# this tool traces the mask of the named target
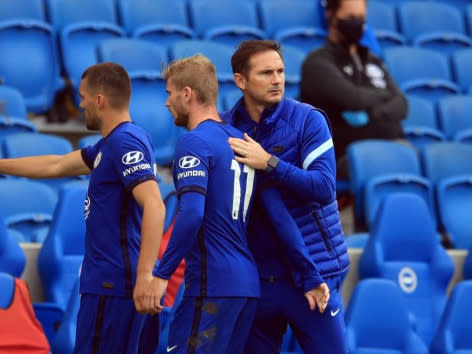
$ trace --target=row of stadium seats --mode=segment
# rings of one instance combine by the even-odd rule
[[[354,217],[358,231],[366,227],[372,229],[378,216],[379,206],[386,196],[396,192],[407,192],[421,197],[429,208],[431,216],[439,230],[445,230],[448,234],[453,246],[457,248],[469,248],[472,244],[472,227],[468,213],[472,200],[472,146],[468,144],[454,143],[435,143],[425,146],[420,154],[421,162],[414,148],[400,143],[385,141],[366,140],[353,143],[348,149],[351,191],[355,198]]]
[[[472,46],[472,11],[472,3],[464,10],[446,2],[414,1],[409,1],[397,3],[388,3],[380,1],[368,1],[368,24],[372,26],[381,47],[386,48],[392,46],[409,44],[439,50],[448,54],[458,49],[465,48]]]
[[[219,37],[223,42],[234,44],[243,39],[251,38],[244,29],[250,25],[235,23],[237,31],[228,24],[257,17],[255,11],[252,16],[242,14],[250,7],[267,9],[267,15],[261,16],[264,30],[287,46],[298,46],[299,54],[287,48],[286,59],[293,57],[296,62],[287,61],[286,66],[290,73],[287,80],[289,96],[297,97],[301,63],[307,52],[321,45],[325,40],[325,23],[317,1],[263,0],[259,3],[247,0],[235,3],[212,0],[195,0],[186,4],[184,0],[134,1],[130,7],[129,0],[118,1],[118,8],[122,12],[117,13],[112,0],[101,1],[99,5],[90,0],[78,3],[62,0],[47,0],[44,8],[42,0],[32,0],[27,7],[20,2],[0,1],[0,50],[9,54],[0,58],[0,76],[6,84],[16,87],[23,93],[29,112],[42,113],[51,107],[56,92],[64,86],[63,77],[68,77],[77,92],[81,74],[86,67],[105,59],[101,54],[96,54],[98,44],[108,39],[123,37],[133,32],[133,36],[160,45],[161,49],[146,49],[154,60],[153,73],[147,73],[147,81],[159,76],[161,64],[173,59],[199,52],[207,53],[216,64],[223,91],[227,86],[234,87],[230,79],[231,71],[229,59],[235,46],[215,47]],[[399,52],[385,53],[387,65],[406,93],[423,94],[434,99],[441,95],[468,91],[472,85],[470,70],[468,64],[472,51],[454,51],[452,72],[447,58],[418,48],[402,48]],[[181,28],[192,22],[185,13],[187,4],[189,8],[202,9],[204,14],[196,17],[198,21],[220,29],[211,36],[202,36],[212,42],[183,42],[184,50],[176,48],[167,53],[168,48],[178,40],[194,38],[197,36],[182,34]],[[453,27],[447,25],[446,14],[451,11],[443,11],[440,16],[444,21],[431,21],[432,15],[425,16],[427,23],[436,23],[429,31],[453,33]],[[391,13],[390,20],[375,21],[384,15],[371,15],[374,26],[394,26],[397,22]],[[428,6],[431,12],[443,3],[426,2],[406,2],[402,5]],[[128,47],[130,53],[137,45],[130,41]],[[415,12],[415,16],[423,18],[422,12]],[[375,8],[370,11],[376,14],[375,3],[368,3]],[[207,30],[194,28],[199,34]],[[438,45],[449,42],[441,38]],[[30,61],[31,56],[35,58],[33,66]],[[219,15],[212,16],[221,7]],[[77,106],[79,99],[77,93],[75,99]],[[179,20],[178,13],[185,17]],[[380,4],[381,9],[389,5]],[[383,40],[378,31],[379,41]],[[221,38],[232,37],[227,41]],[[457,48],[467,47],[461,44]],[[294,11],[298,5],[300,10]],[[388,30],[380,28],[380,32]]]
[[[402,122],[406,139],[411,142],[414,146],[421,150],[427,144],[447,140],[468,143],[472,143],[472,96],[452,95],[439,99],[436,105],[424,99],[412,96],[408,96],[408,106],[409,112],[407,118]]]

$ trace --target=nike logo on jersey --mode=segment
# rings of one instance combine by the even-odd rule
[[[335,311],[331,311],[330,313],[333,318],[335,316],[339,313],[340,309],[340,308],[339,308]]]
[[[177,349],[177,345],[171,347],[167,346],[166,351],[169,352],[173,351],[176,347]]]

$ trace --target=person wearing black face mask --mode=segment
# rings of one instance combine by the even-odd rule
[[[366,47],[359,44],[366,26],[366,0],[326,0],[326,13],[328,21],[328,41],[323,47],[310,53],[305,60],[302,67],[302,76],[300,92],[301,100],[325,111],[331,122],[338,168],[338,178],[347,178],[347,165],[345,154],[347,146],[354,141],[365,139],[401,139],[403,135],[401,120],[407,116],[407,101],[389,74],[382,62]]]

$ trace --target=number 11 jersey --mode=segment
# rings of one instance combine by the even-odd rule
[[[229,137],[243,138],[242,133],[230,125],[212,120],[207,120],[200,123],[195,129],[181,137],[177,146],[173,169],[173,178],[178,196],[189,191],[205,194],[205,205],[204,218],[195,243],[185,257],[186,262],[185,279],[187,296],[202,296],[223,297],[228,296],[259,297],[259,279],[256,265],[248,246],[246,231],[255,190],[255,170],[237,162],[228,142]]]

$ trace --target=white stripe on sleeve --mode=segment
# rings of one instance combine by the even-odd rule
[[[330,138],[318,147],[311,152],[305,159],[303,163],[303,169],[308,169],[308,168],[313,161],[325,152],[329,150],[329,149],[333,147],[333,143],[332,138]]]

